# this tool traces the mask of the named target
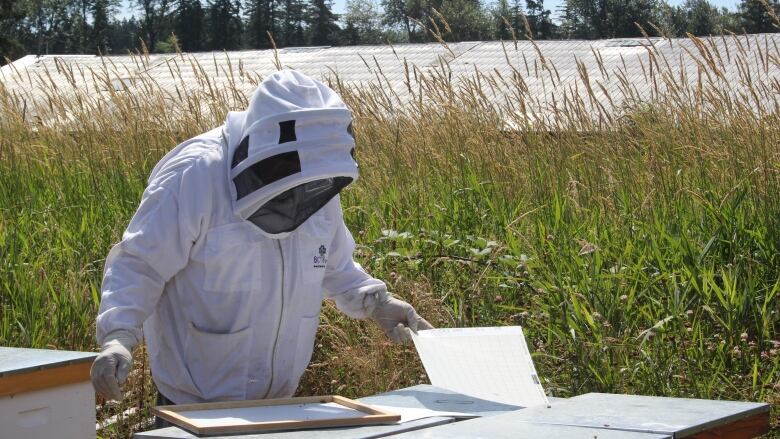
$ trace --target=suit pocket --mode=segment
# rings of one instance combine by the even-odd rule
[[[214,333],[199,329],[194,324],[190,324],[186,340],[184,344],[186,365],[193,382],[202,398],[208,401],[245,399],[248,365],[247,351],[251,333],[248,328],[230,333]]]
[[[211,292],[233,292],[250,291],[260,283],[258,266],[260,253],[260,243],[256,232],[251,229],[252,225],[241,223],[233,223],[212,229],[207,232],[205,243],[205,259],[204,290]]]

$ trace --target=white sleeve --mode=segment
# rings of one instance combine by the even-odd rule
[[[204,216],[210,207],[211,192],[207,187],[208,177],[199,172],[196,159],[187,163],[179,163],[160,173],[150,182],[143,195],[139,207],[124,233],[121,241],[112,248],[106,260],[102,288],[102,297],[96,322],[97,342],[102,345],[107,334],[117,330],[125,330],[134,336],[137,343],[142,337],[142,326],[147,317],[153,312],[167,282],[179,271],[187,265],[191,247],[200,235]]]
[[[355,241],[344,223],[340,205],[337,202],[338,210],[338,224],[336,234],[331,245],[331,254],[326,265],[326,270],[323,282],[325,297],[334,300],[339,310],[350,317],[357,318],[366,318],[370,316],[376,305],[378,298],[385,294],[387,290],[385,283],[371,276],[357,263],[353,259],[353,253],[355,249]]]

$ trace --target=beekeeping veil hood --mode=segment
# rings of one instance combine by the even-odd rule
[[[338,95],[329,87],[297,71],[283,70],[270,75],[260,84],[245,112],[229,112],[226,125],[228,150],[227,160],[234,213],[255,224],[267,235],[273,238],[281,238],[286,236],[322,207],[342,189],[358,177],[358,168],[354,158],[354,140],[351,130],[351,113]]]

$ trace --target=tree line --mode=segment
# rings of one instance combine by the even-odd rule
[[[26,54],[98,53],[107,54],[123,54],[129,51],[147,50],[151,52],[229,50],[300,46],[379,44],[406,42],[526,39],[598,39],[642,36],[642,34],[674,36],[719,34],[730,31],[740,33],[778,32],[776,17],[780,14],[780,0],[741,0],[736,11],[715,7],[707,0],[687,0],[681,5],[671,5],[665,0],[565,0],[555,20],[543,0],[460,0],[347,0],[345,14],[334,14],[330,0],[131,0],[132,15],[122,14],[120,0],[0,0],[0,59],[13,59]]]

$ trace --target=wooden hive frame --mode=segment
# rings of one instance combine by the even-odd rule
[[[259,400],[233,401],[177,405],[157,406],[152,409],[153,414],[190,431],[198,435],[210,435],[263,432],[277,430],[288,430],[318,428],[352,426],[394,423],[400,421],[400,415],[380,410],[360,402],[336,395],[301,397]],[[244,424],[212,426],[204,424],[180,414],[187,411],[202,411],[223,409],[289,405],[312,404],[334,403],[367,414],[367,416],[355,417],[336,417],[328,419],[305,420],[293,419],[274,421],[256,422]]]

